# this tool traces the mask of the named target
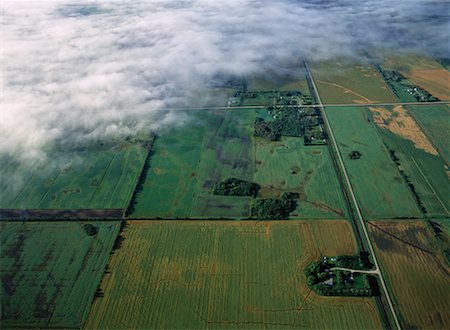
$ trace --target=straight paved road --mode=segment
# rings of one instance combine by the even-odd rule
[[[305,61],[305,67],[312,86],[316,95],[319,109],[321,110],[323,118],[333,146],[335,150],[340,168],[343,174],[353,203],[356,211],[358,220],[363,231],[364,236],[375,266],[374,273],[378,275],[380,280],[381,286],[387,301],[396,325],[397,329],[401,329],[401,327],[390,296],[377,259],[362,215],[350,181],[340,153],[338,147],[334,134],[330,125],[323,105],[315,83],[310,70],[308,63]]]

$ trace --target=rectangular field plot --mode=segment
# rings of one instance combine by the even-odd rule
[[[128,204],[143,166],[148,150],[142,146],[129,144],[107,150],[96,150],[57,152],[52,153],[50,158],[43,163],[18,165],[11,161],[2,162],[2,176],[0,180],[0,208],[9,209],[92,209],[125,208]]]
[[[323,255],[354,254],[357,246],[350,226],[347,221],[283,222],[201,222],[195,221],[175,222],[135,221],[129,223],[124,232],[124,240],[121,248],[113,255],[110,264],[110,273],[106,274],[102,282],[104,296],[95,300],[86,325],[87,329],[110,328],[153,328],[188,329],[219,328],[314,328],[321,329],[330,328],[363,329],[382,328],[374,299],[366,298],[321,297],[308,289],[303,269],[307,264]]]
[[[375,243],[376,250],[379,257],[385,278],[392,293],[395,306],[400,315],[400,319],[403,328],[412,329],[420,328],[425,329],[446,329],[450,323],[450,293],[449,266],[445,262],[440,252],[436,247],[435,239],[423,222],[384,222],[376,221],[369,225],[370,233]]]
[[[362,103],[391,102],[395,102],[398,100],[386,84],[380,74],[373,65],[362,62],[352,62],[335,60],[331,61],[311,63],[313,76],[317,85],[318,91],[322,100],[325,104],[339,104]]]
[[[212,185],[226,178],[235,177],[245,180],[252,180],[253,172],[253,125],[255,114],[250,108],[245,110],[214,111],[202,110],[195,113],[191,110],[192,121],[183,126],[174,128],[160,133],[155,142],[148,172],[140,191],[137,195],[130,217],[143,218],[148,217],[153,218],[157,217],[168,218],[185,217],[247,217],[249,211],[250,199],[246,197],[211,196]]]
[[[372,117],[365,108],[345,107],[327,107],[326,111],[348,174],[355,193],[364,215],[371,219],[401,217],[419,217],[421,214],[411,193],[400,175],[399,171],[391,158],[372,121]],[[351,159],[349,154],[353,151],[358,151],[361,155],[360,159]]]
[[[1,270],[1,318],[2,328],[80,328],[88,314],[93,298],[104,272],[112,248],[120,227],[119,222],[2,222],[0,226],[2,247],[0,260]]]
[[[422,205],[424,213],[433,216],[449,216],[450,202],[450,181],[447,173],[448,169],[446,164],[433,144],[421,128],[410,114],[411,112],[401,106],[397,106],[391,109],[385,108],[370,108],[383,141],[397,165],[399,171],[402,175],[405,182],[407,181],[409,185],[410,191],[417,193],[417,200]],[[444,135],[449,133],[439,133]]]
[[[262,186],[260,197],[278,197],[285,192],[295,192],[300,194],[299,206],[292,216],[296,218],[343,218],[345,214],[345,206],[340,186],[326,145],[308,146],[303,146],[303,139],[288,137],[284,137],[279,141],[270,141],[260,138],[255,138],[255,155],[256,171],[253,180]]]

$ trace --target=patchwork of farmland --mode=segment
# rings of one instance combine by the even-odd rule
[[[256,115],[267,115],[267,111],[249,109],[233,110],[228,111],[214,110],[202,110],[195,113],[196,118],[195,122],[160,133],[154,144],[148,172],[135,198],[129,218],[245,218],[249,216],[251,197],[223,196],[212,195],[212,188],[215,183],[231,177],[258,183],[262,188],[258,197],[279,197],[284,192],[298,192],[301,196],[298,210],[292,214],[295,218],[343,218],[345,214],[345,206],[336,175],[326,146],[303,146],[303,138],[283,138],[281,142],[265,141],[254,137],[253,128]],[[320,188],[325,185],[330,186],[325,194]]]
[[[2,175],[0,179],[0,208],[9,209],[91,209],[126,208],[133,192],[149,149],[138,145],[128,144],[105,150],[92,149],[83,151],[74,151],[54,152],[48,160],[34,164],[24,163],[18,163],[7,159],[2,162]]]
[[[416,85],[424,89],[441,100],[450,100],[450,72],[434,59],[421,55],[413,54],[401,55],[389,54],[384,56],[383,67],[392,70],[397,70],[411,82]]]
[[[395,102],[398,100],[386,84],[380,74],[373,65],[362,62],[349,62],[345,60],[341,61],[331,61],[311,63],[313,75],[318,88],[321,99],[326,104],[374,103],[379,102]]]
[[[301,327],[322,329],[327,328],[381,328],[374,299],[368,298],[320,297],[308,289],[302,268],[322,255],[353,254],[356,248],[351,228],[346,221],[286,222],[182,222],[150,222],[134,221],[125,229],[123,245],[113,256],[110,265],[110,273],[106,274],[102,283],[104,297],[96,299],[85,328],[211,328],[258,328],[265,327],[274,328]]]
[[[345,107],[327,107],[326,111],[333,131],[338,143],[341,154],[350,177],[351,182],[364,216],[371,219],[378,218],[409,217],[419,217],[421,214],[411,194],[390,157],[372,121],[371,116],[365,108]],[[361,153],[360,159],[351,159],[349,155],[352,151],[357,151]]]
[[[445,262],[440,252],[436,247],[436,242],[424,222],[398,222],[374,221],[368,226],[387,281],[400,317],[401,322],[404,328],[442,329],[447,327],[450,322],[450,302],[449,298],[450,294],[449,266]]]
[[[2,246],[0,259],[1,279],[1,320],[2,328],[77,328],[81,327],[88,314],[95,293],[103,275],[110,253],[119,230],[120,224],[116,222],[2,222],[0,235]]]
[[[371,110],[374,115],[375,121],[379,127],[379,131],[384,143],[391,153],[391,158],[395,158],[398,164],[398,168],[410,185],[410,190],[414,190],[418,195],[418,201],[423,207],[424,212],[432,216],[448,216],[450,208],[450,181],[447,173],[447,165],[426,135],[425,135],[420,126],[416,123],[407,110],[400,107],[394,107],[393,109],[379,108]],[[379,113],[385,114],[380,116]]]

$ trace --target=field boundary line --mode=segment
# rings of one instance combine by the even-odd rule
[[[316,95],[320,110],[321,110],[326,126],[330,134],[331,141],[333,145],[336,150],[338,160],[351,196],[352,200],[356,210],[358,219],[362,228],[365,238],[374,262],[376,274],[379,276],[381,285],[384,292],[390,309],[396,325],[397,329],[401,329],[401,327],[390,296],[384,279],[373,247],[358,203],[355,195],[352,188],[350,180],[343,162],[342,157],[339,151],[338,145],[333,132],[319,94],[311,72],[308,63],[305,61],[304,63],[308,77],[310,81]]]
[[[432,191],[435,196],[438,200],[446,212],[448,215],[449,213],[449,212],[445,205],[440,198],[432,186],[430,182],[423,172],[419,165],[415,159],[414,157],[411,157],[415,165],[427,183],[429,187]]]

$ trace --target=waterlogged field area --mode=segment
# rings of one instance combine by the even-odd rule
[[[398,222],[376,221],[369,224],[370,235],[372,236],[389,288],[393,295],[394,302],[400,315],[400,320],[404,328],[443,329],[447,327],[450,321],[450,302],[448,298],[450,294],[449,266],[445,262],[441,252],[436,247],[436,242],[432,234],[423,222]]]
[[[373,65],[362,62],[350,62],[344,59],[340,62],[337,60],[311,63],[313,75],[322,101],[326,104],[374,103],[379,102],[397,102],[397,99],[386,84],[380,74]]]
[[[326,111],[335,136],[346,168],[350,177],[351,182],[364,216],[370,219],[379,218],[406,217],[419,217],[421,214],[412,196],[390,156],[379,135],[376,127],[373,123],[371,114],[365,108],[345,107],[327,107]],[[361,155],[360,159],[350,159],[349,154],[353,151],[359,151]]]
[[[102,283],[104,297],[96,299],[85,327],[89,329],[98,328],[219,328],[347,328],[351,329],[382,328],[374,300],[369,298],[320,297],[308,289],[302,268],[322,255],[355,254],[356,244],[349,224],[345,221],[287,222],[181,222],[144,222],[134,221],[125,228],[123,245],[113,256],[110,263],[110,273],[106,274]]]
[[[107,150],[103,149],[93,149],[82,151],[74,151],[54,152],[49,159],[42,163],[18,165],[8,160],[2,161],[2,174],[0,178],[0,208],[11,209],[90,209],[125,208],[128,204],[143,166],[148,150],[140,145],[128,144],[122,144]]]
[[[78,328],[82,326],[91,306],[93,298],[101,279],[120,226],[119,222],[93,222],[89,223],[99,231],[95,235],[89,234],[83,226],[88,222],[2,222],[0,235],[2,246],[0,259],[1,277],[1,320],[2,328]]]
[[[254,137],[254,124],[256,116],[267,115],[267,111],[250,109],[230,110],[200,110],[195,112],[196,120],[183,126],[160,132],[154,143],[148,172],[136,196],[129,218],[245,218],[249,216],[252,199],[248,197],[226,196],[212,195],[213,184],[232,177],[242,180],[255,182],[262,187],[258,197],[279,197],[284,192],[296,192],[300,193],[299,208],[293,213],[292,218],[343,218],[345,214],[345,207],[337,178],[326,146],[303,146],[303,138],[283,138],[278,143]],[[325,184],[329,188],[324,192],[322,188]]]

